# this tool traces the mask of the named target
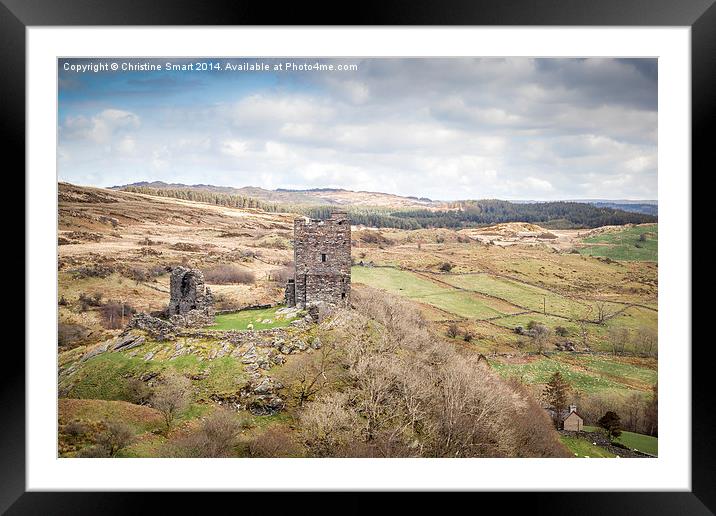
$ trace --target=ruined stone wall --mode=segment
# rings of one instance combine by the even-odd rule
[[[311,303],[322,302],[333,304],[347,304],[350,296],[351,240],[350,220],[345,212],[336,212],[328,220],[318,220],[299,218],[294,221],[295,302],[296,306],[303,307]]]
[[[203,273],[199,270],[182,267],[175,267],[172,271],[170,282],[170,300],[167,310],[167,315],[172,323],[182,326],[200,326],[210,323],[213,319],[214,314],[213,307],[213,296],[210,289],[205,286]]]

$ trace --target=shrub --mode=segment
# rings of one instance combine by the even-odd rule
[[[275,425],[268,428],[262,433],[248,443],[248,452],[251,457],[263,457],[267,458],[288,457],[295,456],[300,454],[300,449],[296,442],[291,438],[289,427]]]
[[[449,273],[454,267],[455,266],[451,263],[447,262],[443,262],[439,267],[439,270],[443,272]]]
[[[566,337],[569,333],[568,329],[562,326],[558,326],[555,328],[555,332],[558,336],[562,337]]]
[[[132,306],[127,303],[114,300],[109,300],[106,304],[100,307],[100,312],[103,325],[108,329],[119,329],[124,327],[131,317],[136,311]]]
[[[87,433],[89,429],[85,424],[79,421],[73,421],[64,426],[64,433],[65,433],[74,437],[78,437],[83,435]]]
[[[101,433],[97,439],[97,445],[103,448],[109,457],[113,457],[122,449],[129,445],[133,438],[133,433],[130,427],[126,424],[120,421],[111,421],[106,424],[106,430]]]
[[[75,347],[81,344],[84,339],[88,337],[91,332],[89,329],[79,324],[65,323],[60,322],[58,325],[58,346],[65,348]]]
[[[238,443],[238,438],[242,424],[235,414],[226,409],[220,408],[210,414],[202,423],[198,430],[180,439],[165,446],[161,453],[165,457],[173,457],[214,458],[235,456],[235,449]]]
[[[459,328],[457,324],[455,323],[451,323],[448,327],[446,333],[447,336],[451,338],[455,338],[458,336],[459,332]]]
[[[76,457],[81,458],[105,458],[109,457],[109,452],[105,447],[98,445],[94,445],[82,448],[76,455]]]
[[[127,380],[127,400],[133,404],[144,405],[148,402],[152,394],[151,390],[147,384],[139,378],[134,377]]]
[[[282,283],[286,283],[290,279],[294,278],[294,271],[292,266],[289,265],[284,267],[273,269],[269,274],[271,279],[277,282]]]
[[[466,330],[463,335],[463,339],[464,341],[469,343],[470,342],[474,339],[474,334],[468,330]]]
[[[233,264],[220,264],[207,269],[204,272],[204,277],[206,282],[214,284],[253,284],[255,281],[255,276],[253,272],[249,270]]]

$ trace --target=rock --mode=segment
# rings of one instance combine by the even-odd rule
[[[220,358],[230,353],[232,345],[229,341],[224,341],[223,340],[221,349],[216,352],[215,355],[216,358]]]
[[[130,333],[123,336],[117,337],[111,347],[112,351],[116,352],[123,350],[128,350],[140,346],[145,342],[145,338],[143,336]]]
[[[302,340],[298,340],[297,342],[296,340],[295,347],[300,351],[305,351],[308,347],[306,343]]]
[[[115,339],[110,339],[99,344],[86,353],[80,358],[80,362],[83,362],[102,353],[106,352],[114,340]]]
[[[257,396],[249,403],[247,407],[251,414],[256,416],[271,415],[281,411],[285,405],[284,399],[274,395],[260,395],[262,396]]]
[[[252,391],[255,394],[269,394],[274,392],[280,389],[284,386],[278,381],[273,378],[269,377],[264,377],[257,385],[253,386]]]
[[[285,358],[281,354],[277,354],[272,356],[271,355],[270,359],[274,364],[279,365],[283,364],[285,362]]]
[[[153,351],[148,353],[143,357],[144,361],[150,361],[155,355],[155,351],[154,353]]]
[[[317,337],[314,337],[310,344],[313,349],[319,349],[322,347],[322,343],[319,337],[315,336]]]
[[[252,344],[243,355],[243,357],[241,361],[242,363],[247,364],[255,363],[258,357],[255,347]]]

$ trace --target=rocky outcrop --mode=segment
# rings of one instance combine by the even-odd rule
[[[101,354],[109,351],[113,352],[124,351],[141,346],[145,341],[145,337],[139,334],[132,332],[126,332],[119,336],[102,342],[95,346],[87,352],[79,359],[81,363]]]

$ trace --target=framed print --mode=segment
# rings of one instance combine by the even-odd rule
[[[707,346],[692,345],[692,170],[711,162],[716,8],[709,2],[627,4],[488,2],[481,6],[382,5],[346,21],[308,8],[297,18],[251,4],[157,3],[142,10],[127,2],[64,3],[5,1],[2,8],[3,108],[9,155],[17,156],[26,178],[26,348],[3,378],[3,508],[13,512],[129,512],[142,491],[209,491],[478,491],[510,506],[518,499],[551,507],[549,512],[710,514],[715,505]]]

